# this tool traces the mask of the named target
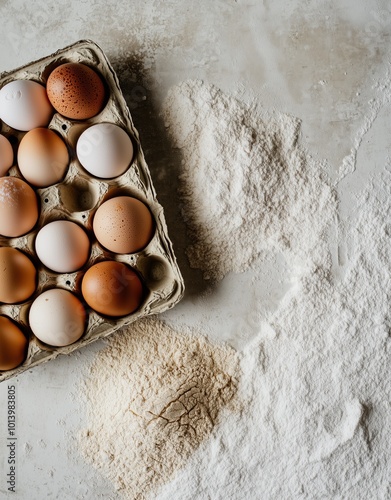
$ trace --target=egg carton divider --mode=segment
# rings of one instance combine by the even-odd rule
[[[60,354],[68,354],[101,338],[106,337],[118,329],[149,314],[162,312],[175,306],[183,296],[184,284],[168,233],[162,206],[159,204],[139,138],[114,70],[100,47],[92,40],[81,40],[50,55],[11,71],[0,74],[0,88],[13,80],[26,79],[35,81],[45,85],[49,74],[58,66],[67,62],[83,63],[95,69],[103,78],[107,92],[106,104],[100,113],[94,117],[83,121],[72,120],[55,112],[48,126],[64,140],[70,153],[70,164],[62,182],[46,188],[35,189],[40,205],[40,215],[37,225],[26,235],[16,238],[0,237],[0,246],[10,246],[19,249],[31,258],[38,271],[38,283],[36,292],[30,299],[21,304],[0,304],[0,315],[6,315],[19,324],[22,330],[28,332],[29,340],[27,356],[23,364],[14,369],[0,372],[0,382],[6,380],[43,363],[54,359]],[[92,264],[106,259],[127,263],[141,276],[145,287],[145,296],[139,309],[127,316],[118,318],[105,317],[85,306],[88,314],[86,331],[79,340],[65,347],[51,347],[40,342],[29,329],[28,318],[29,309],[34,299],[44,290],[55,287],[64,288],[74,292],[84,303],[80,288],[81,277]],[[115,254],[106,250],[97,242],[92,229],[92,218],[97,208],[114,194],[123,194],[133,196],[144,202],[152,213],[155,223],[155,233],[148,245],[140,251],[133,254]],[[113,123],[124,129],[132,140],[134,151],[132,163],[126,172],[114,179],[100,179],[89,174],[81,165],[76,156],[76,143],[82,132],[90,126],[106,122]],[[48,221],[63,219],[72,221],[83,227],[90,238],[91,250],[88,261],[79,271],[64,274],[52,272],[40,263],[35,253],[34,242],[37,233]],[[25,133],[13,129],[0,121],[0,133],[8,137],[16,150]],[[23,179],[17,165],[15,156],[15,164],[10,170],[9,175]]]

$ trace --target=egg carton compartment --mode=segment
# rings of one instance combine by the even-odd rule
[[[32,80],[46,86],[47,80],[52,71],[64,63],[82,63],[92,68],[101,76],[106,88],[106,100],[103,108],[95,117],[84,120],[69,119],[55,111],[47,127],[58,135],[66,144],[69,154],[69,164],[61,182],[42,188],[37,188],[30,184],[37,196],[39,204],[39,218],[36,225],[25,235],[17,237],[0,237],[0,247],[10,247],[18,249],[27,255],[36,267],[38,278],[36,292],[27,300],[18,304],[0,303],[0,314],[13,320],[28,338],[27,356],[22,364],[12,370],[0,371],[0,381],[5,380],[44,362],[54,359],[60,354],[67,354],[88,344],[109,335],[119,328],[149,314],[162,312],[174,306],[183,296],[184,284],[169,237],[162,206],[158,202],[148,167],[144,157],[138,133],[134,126],[129,110],[124,99],[115,73],[100,47],[90,40],[82,40],[51,55],[12,71],[0,75],[0,89],[13,80]],[[144,292],[141,304],[134,313],[122,317],[112,317],[97,313],[86,305],[81,292],[81,281],[89,267],[104,260],[123,263],[135,271],[142,281]],[[114,253],[101,245],[94,234],[92,223],[97,209],[106,201],[118,196],[130,196],[139,200],[147,206],[154,221],[154,234],[148,244],[140,250],[133,253]],[[53,288],[67,289],[78,297],[86,307],[87,315],[85,332],[78,341],[63,347],[55,347],[44,343],[35,336],[29,326],[29,313],[32,303],[40,294]],[[127,133],[133,145],[133,158],[126,171],[112,178],[104,179],[91,175],[80,162],[76,153],[77,143],[81,135],[91,126],[106,123],[115,124]],[[90,241],[90,253],[87,261],[79,270],[69,273],[58,273],[46,267],[38,258],[35,247],[36,237],[42,227],[55,220],[65,220],[73,222],[84,229]],[[17,163],[17,153],[19,145],[26,133],[12,128],[4,122],[0,122],[0,132],[10,140],[15,153],[14,164],[7,174],[26,181]]]

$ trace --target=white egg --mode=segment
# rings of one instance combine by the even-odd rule
[[[35,336],[44,343],[54,346],[65,346],[71,344],[79,339],[84,334],[86,323],[86,312],[82,303],[74,294],[67,290],[61,289],[51,289],[44,292],[37,297],[32,304],[29,314],[29,324]]]
[[[28,131],[37,127],[44,127],[48,125],[54,112],[47,96],[45,87],[37,82],[29,80],[14,80],[3,87],[0,91],[0,119],[14,129],[22,131]]]
[[[90,127],[81,134],[76,147],[77,156],[82,166],[91,174],[99,178],[109,179],[121,175],[127,170],[131,163],[134,151],[132,142],[128,134],[120,127],[111,123],[100,123]]]
[[[14,155],[11,143],[9,141],[4,135],[0,135],[0,177],[5,176],[7,172],[11,167],[13,165]]]
[[[35,242],[35,247],[36,253],[39,259],[45,266],[54,271],[60,273],[68,273],[73,272],[81,268],[87,261],[89,257],[90,247],[90,241],[85,231],[77,224],[71,221],[62,220],[58,220],[50,223],[41,228],[37,235]]]

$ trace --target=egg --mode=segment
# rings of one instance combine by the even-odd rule
[[[78,140],[76,147],[77,156],[82,166],[91,174],[99,178],[107,179],[116,177],[124,173],[128,168],[132,160],[134,151],[132,142],[128,134],[120,127],[111,123],[100,123],[90,127],[83,132]]]
[[[22,364],[26,356],[28,343],[27,339],[21,330],[17,327],[15,323],[5,316],[0,316],[0,370],[11,370]]]
[[[87,317],[85,309],[81,301],[69,290],[59,289],[50,289],[44,292],[37,297],[32,304],[29,313],[29,325],[35,336],[41,341],[54,347],[66,346],[78,340],[83,334],[85,330]]]
[[[96,115],[103,109],[105,102],[105,87],[103,81],[96,71],[84,64],[80,63],[65,63],[53,70],[49,76],[47,83],[47,92],[49,99],[56,111],[68,118],[78,120],[82,120],[90,118]]]
[[[13,164],[14,156],[12,145],[9,141],[4,135],[0,135],[0,178],[6,174]]]
[[[49,223],[41,228],[36,236],[35,245],[36,253],[39,259],[45,266],[54,271],[60,273],[68,273],[73,272],[81,268],[88,261],[90,250],[90,242],[87,234],[79,225],[71,221],[65,220],[58,220]]]
[[[38,201],[37,197],[33,189],[25,182],[19,178],[11,177],[2,177],[0,180],[0,235],[8,237],[16,237],[24,235],[34,227],[38,219],[39,214]]]
[[[124,263],[113,261],[103,261],[94,265],[88,269],[83,278],[81,287],[83,296],[88,305],[97,312],[104,315],[114,317],[124,316],[133,313],[141,304],[143,297],[143,285],[137,273]]]
[[[53,114],[53,109],[48,99],[44,86],[32,80],[14,80],[3,87],[0,91],[0,119],[14,129],[22,131],[28,131],[37,127],[44,127],[48,125]]]
[[[111,251],[119,254],[134,253],[139,251],[146,247],[154,235],[155,225],[152,215],[148,207],[144,203],[137,199],[129,196],[118,196],[105,201],[98,209],[95,214],[93,220],[93,230],[97,239],[102,246]]]
[[[9,247],[0,247],[0,302],[10,304],[22,302],[26,300],[35,292],[37,280],[37,274],[36,269],[33,263],[24,253],[17,249]]]
[[[18,148],[17,159],[19,168],[24,178],[31,184],[37,187],[47,187],[61,181],[65,174],[70,161],[67,147],[63,140],[53,131],[47,128],[37,128],[28,132],[22,139]]]

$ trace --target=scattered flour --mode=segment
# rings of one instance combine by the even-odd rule
[[[26,190],[26,184],[17,184],[12,177],[2,177],[0,185],[0,204],[4,207],[8,207],[13,209],[17,209],[18,205],[23,199],[23,197],[27,195]]]
[[[329,228],[337,219],[337,198],[322,170],[298,143],[299,125],[295,119],[278,114],[269,120],[261,120],[257,113],[213,87],[199,82],[186,82],[171,90],[163,113],[176,146],[182,150],[184,160],[181,181],[182,203],[192,243],[188,253],[191,265],[202,269],[206,277],[217,281],[230,271],[239,271],[263,262],[262,257],[277,249],[283,253],[289,266],[297,268],[295,284],[281,301],[278,309],[258,325],[258,333],[240,354],[240,370],[236,365],[239,355],[186,334],[178,334],[154,319],[145,320],[111,339],[109,347],[97,356],[85,391],[89,410],[89,430],[80,439],[86,456],[133,499],[143,492],[147,498],[163,500],[246,499],[348,499],[391,498],[389,471],[391,416],[391,317],[390,312],[391,288],[391,174],[386,171],[376,177],[357,201],[343,233],[350,250],[349,257],[336,274]],[[202,412],[191,433],[183,435],[177,419],[183,409],[176,404],[184,380],[194,379],[200,395],[196,405],[212,415],[211,422]],[[226,405],[240,399],[242,411],[218,412]],[[148,494],[148,486],[160,486],[158,493]],[[227,394],[220,393],[219,372]],[[168,419],[164,412],[172,406],[173,414]]]
[[[391,296],[391,175],[383,172],[357,201],[347,236],[354,250],[342,278],[334,279],[327,261],[314,272],[301,276],[294,291],[284,298],[279,309],[266,325],[261,326],[257,338],[244,349],[241,366],[243,372],[237,393],[249,401],[245,408],[246,419],[234,413],[228,416],[211,439],[194,455],[186,466],[160,491],[159,500],[170,500],[175,490],[177,499],[220,498],[219,492],[224,491],[224,497],[237,500],[266,498],[270,500],[291,499],[391,499],[389,475],[391,414],[391,316],[389,307]]]
[[[154,319],[144,319],[112,336],[108,347],[98,354],[91,368],[90,378],[86,382],[83,393],[88,405],[88,429],[79,436],[82,451],[87,460],[97,467],[112,481],[127,499],[145,498],[149,491],[166,482],[191,454],[211,433],[219,418],[219,414],[223,407],[233,407],[233,398],[236,392],[238,369],[237,355],[231,348],[212,345],[203,337],[194,335],[186,328],[183,333],[176,332],[162,322]]]
[[[309,257],[313,260],[319,241],[336,205],[334,193],[327,182],[321,168],[308,155],[299,144],[300,123],[297,119],[279,113],[263,119],[251,107],[225,94],[215,86],[192,80],[173,87],[169,92],[164,106],[163,115],[175,147],[180,148],[183,156],[182,173],[180,177],[180,193],[183,206],[183,215],[188,227],[191,243],[187,252],[191,266],[203,270],[205,279],[220,280],[230,271],[239,272],[244,271],[260,257],[265,250],[270,251],[272,247],[285,253],[287,259],[293,259],[296,265],[305,266]]]
[[[369,111],[368,115],[364,116],[361,124],[354,139],[352,147],[349,154],[344,158],[340,167],[337,178],[335,182],[336,185],[348,175],[353,173],[356,169],[357,155],[364,139],[364,138],[371,129],[379,114],[385,107],[391,103],[391,94],[390,90],[391,76],[391,71],[389,65],[385,76],[372,87],[377,91],[377,95],[368,102],[370,111]]]

